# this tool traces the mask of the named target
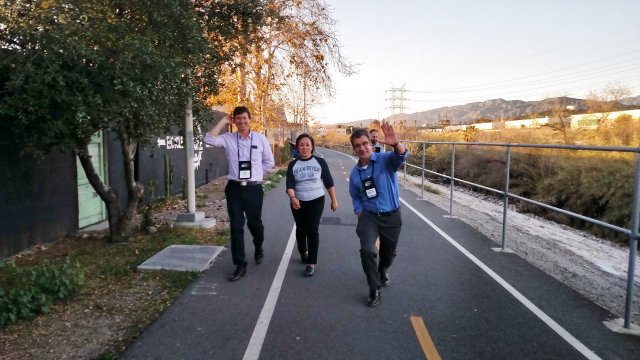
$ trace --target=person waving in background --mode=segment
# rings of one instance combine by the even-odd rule
[[[307,264],[304,272],[304,276],[313,276],[317,262],[319,245],[319,225],[325,202],[325,187],[331,199],[331,209],[334,213],[338,208],[333,179],[325,160],[314,155],[314,139],[308,134],[304,133],[298,136],[295,145],[299,155],[297,159],[292,160],[288,165],[286,177],[286,191],[290,199],[290,206],[296,225],[296,235],[297,247],[303,263]]]
[[[358,217],[356,231],[360,241],[360,254],[362,266],[367,279],[370,291],[367,306],[374,307],[378,305],[381,297],[380,288],[390,285],[388,270],[396,255],[396,250],[402,225],[398,187],[397,170],[406,160],[408,152],[405,146],[399,142],[393,127],[384,121],[380,127],[384,135],[384,143],[392,147],[393,151],[376,153],[372,145],[369,133],[366,129],[355,130],[350,137],[350,141],[359,160],[352,170],[349,179],[349,192],[352,199],[354,212]],[[376,243],[379,237],[379,260]]]
[[[374,128],[373,128],[369,130],[370,138],[372,146],[372,150],[376,152],[377,153],[383,152],[385,151],[383,147],[378,141],[378,130]]]

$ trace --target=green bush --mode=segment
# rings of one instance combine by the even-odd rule
[[[78,263],[72,263],[68,257],[62,265],[56,265],[46,261],[40,265],[20,267],[12,263],[8,264],[0,261],[0,328],[4,328],[23,318],[28,318],[40,313],[49,313],[55,302],[77,294],[84,283],[84,275]]]
[[[605,159],[599,158],[576,158],[571,161],[559,164],[557,173],[553,176],[541,180],[539,190],[534,199],[595,219],[628,229],[631,229],[633,188],[633,165],[631,161]],[[558,221],[580,229],[584,229],[598,236],[627,243],[628,236],[573,218],[559,216]]]
[[[281,181],[283,179],[286,177],[286,169],[280,169],[276,172],[268,176],[263,185],[263,188],[265,192],[270,190],[276,187]]]

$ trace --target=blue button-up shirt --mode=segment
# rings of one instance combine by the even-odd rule
[[[239,176],[238,161],[247,161],[251,155],[251,178],[243,180],[256,181],[262,181],[265,173],[270,172],[274,166],[275,162],[270,146],[266,137],[262,134],[251,131],[248,137],[245,139],[236,132],[229,132],[216,136],[212,136],[207,133],[204,137],[204,143],[213,146],[225,148],[229,167],[228,178],[232,180],[238,180]]]
[[[364,211],[375,213],[380,212],[389,212],[398,209],[400,205],[399,200],[397,173],[398,168],[405,162],[408,155],[408,150],[403,154],[396,154],[395,151],[377,153],[373,152],[367,166],[362,167],[358,164],[355,165],[351,172],[349,180],[349,192],[351,196],[354,210],[357,215]],[[377,197],[368,200],[362,181],[372,175],[372,170],[377,193]]]

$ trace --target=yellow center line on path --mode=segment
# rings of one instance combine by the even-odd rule
[[[414,329],[427,360],[441,360],[441,358],[435,347],[424,322],[422,318],[418,316],[411,316],[410,318]]]

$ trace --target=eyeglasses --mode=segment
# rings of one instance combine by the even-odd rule
[[[354,144],[353,143],[353,148],[355,149],[359,149],[364,147],[368,147],[370,144],[371,143],[367,141],[363,141],[365,142]]]

